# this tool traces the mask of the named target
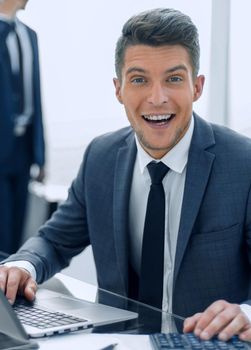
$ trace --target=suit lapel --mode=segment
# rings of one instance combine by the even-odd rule
[[[136,154],[136,146],[134,138],[134,133],[132,132],[127,139],[125,145],[118,150],[117,159],[115,169],[113,203],[114,231],[115,246],[118,265],[124,285],[125,291],[127,291],[128,283],[128,232],[129,228],[128,224],[129,208],[129,200],[132,177]]]
[[[174,277],[174,285],[188,243],[191,232],[199,210],[208,181],[214,160],[215,155],[206,149],[215,144],[214,136],[210,125],[197,116],[195,114],[195,126],[192,140],[189,153],[185,185],[184,192],[181,215],[178,237],[175,260]]]

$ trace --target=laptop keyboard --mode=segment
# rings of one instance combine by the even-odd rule
[[[21,322],[21,323],[41,329],[43,329],[65,325],[83,322],[87,321],[87,320],[80,318],[75,317],[70,315],[58,312],[48,311],[37,306],[33,305],[20,304],[14,304],[13,308]]]
[[[226,342],[221,341],[216,338],[210,340],[204,341],[206,340],[201,340],[192,333],[181,334],[177,333],[170,333],[166,334],[159,333],[150,335],[150,337],[154,350],[171,350],[175,349],[184,350],[193,350],[191,349],[198,350],[246,350],[250,349],[247,343],[240,341],[238,337],[235,336]]]

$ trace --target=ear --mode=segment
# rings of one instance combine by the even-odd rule
[[[113,78],[113,82],[115,87],[115,93],[118,100],[122,105],[123,103],[121,95],[121,83],[118,78]]]
[[[205,76],[204,75],[200,75],[195,78],[194,87],[194,97],[193,101],[197,101],[200,97],[203,91],[204,84],[205,80]]]

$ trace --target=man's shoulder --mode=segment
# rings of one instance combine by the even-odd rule
[[[209,122],[204,120],[198,116],[195,116],[197,129],[197,134],[202,134],[202,138],[204,141],[205,136],[210,139],[209,148],[213,149],[220,149],[237,151],[241,150],[246,150],[251,151],[251,138],[248,137],[226,126],[221,125]],[[207,136],[210,135],[210,138]]]
[[[216,145],[223,147],[226,149],[232,149],[237,152],[246,150],[247,151],[251,152],[251,138],[248,137],[243,134],[240,133],[229,128],[228,127],[215,124],[211,124],[212,129],[215,137]]]
[[[107,148],[114,147],[119,147],[123,145],[123,144],[127,142],[127,140],[133,137],[134,133],[131,127],[129,126],[128,126],[115,131],[109,132],[98,136],[93,139],[91,143],[91,146],[99,147],[103,148],[103,147]]]
[[[85,151],[84,155],[83,164],[83,169],[85,169],[85,173],[90,174],[93,178],[93,168],[97,174],[97,168],[103,173],[104,171],[109,173],[116,163],[118,155],[123,148],[127,151],[124,154],[131,154],[131,150],[133,152],[136,147],[134,139],[134,133],[131,127],[127,127],[113,132],[111,132],[98,136],[92,140]]]

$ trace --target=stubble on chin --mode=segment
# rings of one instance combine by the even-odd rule
[[[166,141],[166,145],[159,147],[156,145],[151,144],[153,143],[148,142],[143,133],[141,132],[135,131],[139,142],[146,152],[149,153],[149,151],[158,152],[162,152],[166,154],[182,139],[188,129],[190,123],[189,122],[185,128],[179,128],[177,129],[172,141],[170,142],[171,141],[167,139]]]

